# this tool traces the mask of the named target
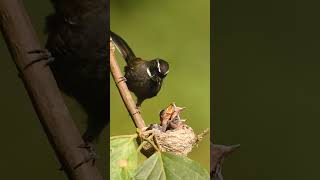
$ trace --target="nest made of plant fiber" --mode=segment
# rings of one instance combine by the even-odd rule
[[[202,134],[196,135],[191,127],[186,124],[185,120],[180,119],[179,115],[183,108],[177,107],[173,102],[165,109],[160,113],[160,124],[155,124],[151,125],[143,130],[140,135],[142,141],[148,139],[153,143],[148,143],[142,148],[142,152],[148,157],[154,153],[156,149],[162,152],[170,152],[179,155],[187,156],[192,150],[195,145],[201,140],[208,130],[205,130]],[[163,124],[165,120],[166,125]]]

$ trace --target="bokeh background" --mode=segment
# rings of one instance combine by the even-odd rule
[[[0,112],[1,116],[0,135],[0,157],[1,161],[0,166],[0,179],[30,179],[41,180],[39,179],[54,180],[67,179],[63,171],[59,171],[60,165],[49,143],[32,106],[28,96],[21,81],[18,77],[18,73],[9,53],[6,45],[1,34],[0,41],[0,79],[1,83],[0,87]],[[45,21],[45,17],[53,11],[50,1],[24,0],[23,2],[26,8],[41,42],[44,46],[46,39],[46,34],[44,33]],[[107,148],[106,142],[107,132],[105,131],[97,143],[96,147],[99,158],[96,162],[105,178],[109,177],[107,174],[106,162]],[[86,116],[76,102],[72,98],[65,97],[68,106],[73,117],[81,131],[84,132]]]
[[[141,108],[142,115],[147,124],[155,123],[159,123],[159,112],[173,102],[178,106],[188,108],[183,112],[181,117],[187,119],[187,123],[193,128],[195,132],[199,133],[210,126],[210,0],[192,1],[172,1],[168,0],[158,1],[153,1],[143,0],[139,1],[121,0],[111,0],[110,28],[126,40],[137,56],[148,60],[159,57],[168,61],[170,65],[170,71],[164,82],[161,90],[157,96],[144,102]],[[132,134],[135,133],[135,128],[123,103],[112,77],[110,77],[111,99],[111,123],[110,130],[112,135]],[[209,170],[209,134],[192,152],[189,157],[196,161]],[[123,69],[125,62],[118,53],[117,59]]]
[[[214,26],[212,35],[214,39],[212,42],[214,63],[212,72],[213,98],[212,104],[213,110],[212,114],[214,121],[213,125],[215,143],[224,144],[241,144],[240,151],[227,158],[224,164],[223,171],[225,180],[283,180],[320,179],[319,169],[320,155],[319,131],[320,123],[320,88],[319,84],[320,70],[319,52],[320,28],[318,21],[319,15],[319,2],[295,1],[286,0],[282,1],[271,0],[267,1],[257,1],[249,0],[239,1],[233,0],[229,1],[218,0],[214,2],[212,25]]]

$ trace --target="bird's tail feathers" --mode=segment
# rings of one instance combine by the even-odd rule
[[[117,49],[123,57],[127,63],[127,64],[131,62],[133,60],[137,58],[129,46],[125,41],[125,40],[118,35],[111,31],[110,30],[111,40],[114,44]]]

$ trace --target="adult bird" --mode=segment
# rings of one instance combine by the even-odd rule
[[[125,79],[129,90],[135,94],[137,98],[136,106],[140,107],[143,101],[147,99],[151,98],[157,95],[161,88],[164,79],[167,75],[169,71],[169,64],[165,60],[158,58],[153,59],[148,61],[138,57],[136,57],[134,53],[125,40],[114,32],[110,31],[111,39],[125,60],[127,64],[125,67],[125,72],[124,81]]]
[[[76,99],[83,108],[88,117],[87,124],[87,128],[83,136],[84,142],[90,143],[97,139],[99,135],[106,126],[109,121],[108,107],[109,99],[109,91],[107,74],[109,70],[109,65],[108,61],[109,55],[108,45],[109,39],[109,16],[108,0],[51,0],[54,7],[54,13],[47,17],[47,24],[46,29],[48,33],[48,37],[46,47],[55,59],[50,66],[60,89],[68,95]]]

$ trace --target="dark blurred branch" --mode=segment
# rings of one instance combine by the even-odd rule
[[[124,76],[123,76],[118,64],[114,55],[114,46],[110,40],[110,67],[113,78],[117,86],[123,101],[134,122],[135,126],[140,129],[144,128],[145,127],[145,123],[140,113],[138,113],[137,114],[138,110],[134,101],[124,80],[123,79]]]
[[[29,18],[24,8],[21,0],[0,0],[0,27],[9,49],[13,60],[21,74],[21,77],[26,88],[38,116],[48,138],[69,179],[76,180],[86,180],[90,179],[97,180],[103,180],[96,167],[90,164],[92,163],[84,164],[78,168],[74,169],[75,166],[89,157],[89,153],[85,149],[79,148],[79,145],[84,144],[79,131],[73,121],[64,102],[50,69],[43,61],[32,65],[26,69],[23,68],[32,61],[34,56],[27,53],[33,50],[38,50],[42,48],[38,40]]]
[[[222,168],[223,162],[225,158],[226,157],[239,148],[240,147],[239,143],[238,145],[224,146],[226,145],[217,145],[210,142],[210,157],[211,155],[210,162],[210,172],[211,180],[223,180],[222,172]]]

